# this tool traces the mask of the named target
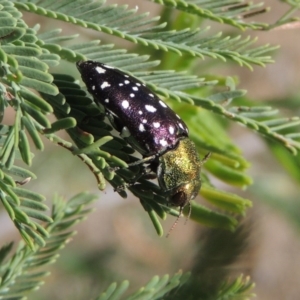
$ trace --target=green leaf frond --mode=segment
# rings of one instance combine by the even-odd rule
[[[299,10],[299,1],[287,0],[280,1],[288,5],[287,11],[282,10],[282,16],[272,24],[257,22],[247,22],[247,18],[255,16],[259,14],[265,13],[271,10],[267,7],[265,7],[263,2],[255,3],[244,0],[230,0],[226,1],[222,0],[211,1],[201,0],[196,1],[170,0],[150,0],[153,2],[185,12],[206,19],[212,20],[212,21],[236,27],[242,30],[250,29],[255,30],[270,30],[280,26],[283,29],[297,27],[299,23],[300,19],[296,14]]]
[[[269,107],[237,107],[233,106],[227,109],[222,105],[218,104],[218,101],[212,101],[209,103],[208,101],[195,96],[191,96],[180,92],[182,101],[185,97],[194,101],[195,105],[198,105],[204,108],[211,107],[208,109],[229,119],[240,123],[266,137],[281,144],[288,149],[291,153],[296,154],[300,149],[300,142],[298,141],[299,137],[295,137],[290,134],[293,129],[297,127],[300,123],[299,117],[273,119],[269,116],[277,115],[278,111]],[[291,131],[279,132],[283,129],[288,129]],[[176,94],[177,98],[179,95],[177,92]],[[210,98],[214,96],[213,94]]]
[[[220,33],[209,37],[204,35],[205,30],[186,28],[181,30],[162,31],[166,24],[164,23],[157,25],[158,18],[147,19],[147,14],[137,15],[137,9],[129,9],[125,6],[109,5],[105,5],[105,1],[95,3],[91,0],[79,2],[79,6],[75,6],[72,1],[64,0],[59,2],[45,1],[42,7],[40,2],[36,0],[30,1],[14,1],[16,7],[23,10],[70,23],[97,31],[99,31],[122,38],[137,44],[165,51],[169,51],[179,54],[177,55],[187,54],[191,56],[203,58],[208,57],[225,61],[228,59],[238,63],[239,65],[248,67],[252,70],[252,65],[258,65],[262,66],[273,61],[268,54],[275,48],[267,45],[254,48],[250,46],[256,41],[250,38],[240,39],[240,36],[234,37],[222,37]]]
[[[52,223],[45,226],[39,226],[39,229],[47,234],[43,243],[36,247],[34,251],[26,245],[20,244],[16,252],[11,258],[7,259],[11,249],[11,244],[3,247],[0,251],[0,258],[2,262],[0,269],[0,298],[5,299],[24,299],[25,294],[37,289],[42,285],[45,278],[49,273],[46,266],[55,262],[59,256],[58,252],[67,244],[76,232],[71,228],[76,224],[83,220],[91,210],[88,206],[91,202],[95,200],[95,196],[86,193],[82,193],[75,196],[68,201],[64,201],[62,198],[56,197],[53,203],[51,218],[54,219]]]
[[[195,280],[194,285],[195,283],[194,292],[194,294],[192,290],[189,291],[189,284],[186,288],[184,285],[184,293],[180,295],[180,290],[177,296],[176,293],[172,294],[171,297],[166,296],[164,299],[169,300],[173,299],[177,300],[182,299],[187,293],[190,297],[186,299],[194,300],[198,299],[205,300],[247,300],[254,299],[256,296],[253,291],[255,284],[251,281],[249,276],[245,276],[242,274],[237,277],[238,278],[227,280],[223,280],[217,288],[217,292],[215,293],[210,289],[210,294],[202,295],[200,286],[202,286],[202,291],[205,287],[201,284],[204,284],[200,281]],[[197,295],[197,289],[199,292]]]
[[[20,152],[18,149],[14,149],[14,142],[18,137],[18,133],[16,133],[12,127],[1,125],[0,136],[0,142],[2,157],[4,159],[8,152],[10,155],[6,161],[9,162],[9,166],[2,165],[0,173],[0,200],[3,206],[24,240],[30,248],[34,249],[37,245],[41,246],[45,244],[45,239],[48,235],[46,231],[40,226],[40,222],[52,222],[52,219],[46,214],[48,207],[43,202],[45,201],[45,197],[41,195],[20,187],[31,180],[37,177],[31,172],[14,164],[15,160],[25,156],[31,161],[32,155],[28,147],[25,149],[23,137],[24,133],[22,131],[20,139],[22,140],[19,146]],[[11,137],[13,132],[14,132],[14,139]]]
[[[251,282],[249,277],[247,276],[240,275],[239,277],[232,281],[230,281],[224,282],[220,288],[219,292],[217,296],[216,300],[234,299],[241,300],[249,300],[255,297],[255,295],[252,291],[255,285]]]
[[[122,297],[128,288],[130,282],[125,281],[118,285],[116,283],[112,283],[107,289],[107,290],[97,297],[96,300],[111,300],[115,299],[138,300],[152,300],[165,299],[171,291],[176,290],[187,281],[190,276],[190,273],[182,273],[182,270],[170,277],[169,275],[165,275],[161,277],[155,275],[145,286],[140,288],[135,292],[127,296],[126,298]]]
[[[40,47],[36,44],[38,40],[36,36],[36,31],[27,27],[22,19],[19,12],[10,1],[1,1],[0,14],[0,23],[4,23],[1,13],[8,14],[12,21],[10,27],[6,27],[8,33],[0,39],[1,46],[0,51],[0,65],[1,73],[0,90],[1,102],[0,109],[1,121],[5,113],[6,108],[10,106],[15,110],[15,118],[14,125],[7,128],[6,138],[2,135],[3,140],[4,140],[0,156],[2,165],[9,169],[14,163],[15,152],[20,150],[21,155],[24,162],[29,165],[31,164],[31,158],[28,139],[25,130],[26,130],[32,139],[37,149],[42,150],[43,144],[38,132],[38,128],[49,128],[51,125],[46,115],[53,112],[52,107],[43,99],[32,91],[31,89],[48,94],[54,95],[58,93],[58,89],[52,84],[53,76],[48,72],[49,66],[57,65],[60,57],[51,53],[47,50]]]
[[[170,0],[150,0],[152,1],[168,7],[176,8],[176,9],[207,19],[217,22],[227,24],[238,28],[244,30],[248,28],[256,30],[264,27],[268,24],[256,22],[250,22],[248,23],[244,21],[247,17],[266,12],[269,10],[264,7],[264,2],[256,3],[243,0],[231,0],[227,1],[221,0],[212,1],[200,0],[196,1]]]
[[[0,125],[0,163],[1,167],[0,184],[1,189],[0,194],[1,202],[23,238],[33,250],[37,245],[44,245],[47,234],[37,221],[49,222],[53,220],[44,212],[49,208],[43,203],[44,197],[19,187],[35,177],[33,173],[16,165],[16,160],[23,160],[27,165],[31,165],[33,156],[30,149],[29,135],[37,149],[42,150],[44,146],[40,136],[41,131],[51,127],[47,114],[52,113],[53,109],[42,97],[32,91],[32,89],[41,92],[54,95],[58,93],[57,87],[52,84],[53,76],[48,72],[49,66],[57,65],[60,57],[38,46],[37,42],[36,31],[27,27],[21,18],[22,16],[10,1],[0,1],[0,26],[2,34],[0,38],[0,68],[1,72],[0,89],[0,113],[2,122],[8,107],[12,107],[15,112],[13,125]]]
[[[299,6],[299,1],[297,0],[283,0],[280,2],[284,2],[286,5],[282,11],[282,16],[276,21],[272,24],[268,24],[262,29],[266,30],[270,30],[278,27],[278,29],[289,29],[299,27],[300,18],[298,15],[300,7]]]

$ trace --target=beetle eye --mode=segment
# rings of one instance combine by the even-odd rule
[[[173,206],[178,206],[183,208],[187,203],[188,202],[186,193],[182,191],[179,191],[179,192],[175,194],[171,197],[170,202]]]

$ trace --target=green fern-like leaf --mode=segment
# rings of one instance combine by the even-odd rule
[[[192,30],[188,28],[181,30],[162,31],[166,24],[156,25],[156,18],[145,21],[146,14],[136,15],[137,9],[128,10],[125,6],[117,6],[115,5],[105,6],[104,2],[94,3],[90,0],[80,4],[80,10],[67,0],[62,1],[58,6],[55,2],[47,3],[47,9],[43,8],[37,0],[22,2],[16,0],[15,4],[18,8],[38,14],[86,27],[98,31],[117,36],[138,44],[160,50],[173,52],[179,55],[186,54],[202,58],[206,56],[216,59],[220,59],[224,61],[229,58],[242,66],[244,65],[250,68],[252,64],[261,65],[272,62],[271,58],[266,54],[274,49],[267,46],[250,49],[247,47],[254,42],[247,38],[240,41],[240,37],[231,38],[229,37],[223,38],[220,33],[212,37],[202,37],[202,30]]]
[[[212,20],[216,22],[223,23],[236,27],[243,30],[248,28],[255,29],[260,29],[266,25],[265,23],[261,23],[253,22],[249,23],[245,22],[245,18],[250,15],[266,12],[268,10],[263,7],[264,3],[254,3],[246,1],[234,1],[236,0],[228,1],[219,0],[213,1],[197,1],[196,3],[193,1],[187,1],[179,0],[181,1],[165,0],[151,0],[154,2],[170,7],[178,9],[197,16]]]
[[[216,300],[234,299],[241,300],[248,300],[256,296],[255,295],[251,290],[254,288],[254,284],[250,282],[250,281],[249,277],[245,277],[241,275],[240,276],[231,282],[224,282],[221,287],[217,296]]]
[[[46,266],[55,262],[58,257],[58,251],[64,247],[69,240],[76,232],[69,228],[73,226],[84,219],[84,217],[92,210],[86,207],[97,197],[86,193],[82,193],[75,196],[68,201],[65,201],[61,198],[57,197],[54,199],[51,218],[53,222],[45,227],[38,225],[39,230],[45,232],[46,236],[43,244],[40,244],[36,247],[34,252],[26,245],[20,244],[14,255],[8,261],[6,258],[11,249],[11,244],[2,248],[0,252],[0,257],[3,262],[0,269],[0,297],[4,299],[24,299],[24,295],[39,288],[46,276],[49,276]]]
[[[154,300],[163,299],[172,290],[177,289],[187,281],[190,275],[189,273],[182,274],[182,270],[170,277],[169,275],[165,275],[161,277],[157,276],[153,277],[144,287],[142,287],[137,291],[123,299],[130,300]],[[112,283],[105,292],[104,292],[95,299],[100,300],[113,300],[122,299],[122,296],[127,289],[129,285],[128,281],[124,281],[119,285]]]

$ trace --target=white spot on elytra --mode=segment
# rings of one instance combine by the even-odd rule
[[[183,125],[180,123],[179,122],[179,127],[182,129],[184,129]]]
[[[145,131],[145,128],[143,124],[141,124],[139,125],[139,129],[141,132]]]
[[[99,66],[98,66],[94,69],[100,74],[104,74],[106,71],[106,70],[102,68]]]
[[[92,88],[92,90],[95,90],[95,85],[93,85]]]
[[[150,112],[155,112],[157,110],[154,106],[150,105],[145,105],[146,110]]]
[[[110,87],[110,84],[108,82],[104,81],[101,86],[101,89],[103,89],[107,87]]]
[[[163,101],[159,100],[159,103],[162,107],[166,108],[167,106]]]
[[[146,124],[148,122],[146,121],[148,120],[144,119],[143,118],[142,123]]]
[[[179,119],[181,119],[179,115],[176,114],[176,117]]]
[[[141,84],[140,83],[136,83],[137,86],[141,86]]]
[[[122,106],[125,110],[126,109],[129,107],[129,102],[127,100],[123,100],[122,102]]]
[[[173,126],[170,126],[169,128],[169,132],[170,134],[174,134],[175,131]]]
[[[153,122],[153,126],[156,128],[159,128],[160,127],[160,123],[158,122]]]
[[[151,97],[153,97],[155,96],[151,93],[149,93],[150,98]]]
[[[139,109],[138,114],[142,115],[144,113],[140,110]]]
[[[138,87],[135,86],[131,88],[135,91],[138,91]]]
[[[131,82],[129,80],[125,80],[124,82],[125,84],[129,84]]]
[[[129,78],[129,75],[124,75],[124,77]]]
[[[131,93],[130,96],[132,98],[136,95],[133,93]]]
[[[123,86],[124,84],[123,83],[119,83],[119,86]]]
[[[108,98],[104,100],[105,103],[109,103],[109,99]]]
[[[163,146],[167,146],[167,141],[164,139],[162,139],[158,142]]]

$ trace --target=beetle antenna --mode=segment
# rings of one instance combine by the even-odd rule
[[[182,214],[183,208],[183,206],[180,207],[179,215],[173,224],[166,236],[166,238],[168,238],[170,234],[176,226]]]
[[[177,217],[177,218],[170,229],[166,236],[166,238],[168,238],[170,234],[176,226],[179,220],[180,216]]]

